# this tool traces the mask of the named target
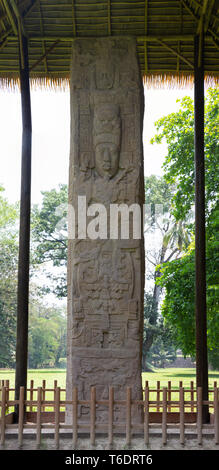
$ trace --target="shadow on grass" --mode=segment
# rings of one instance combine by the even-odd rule
[[[194,372],[189,373],[189,372],[187,373],[174,373],[173,372],[172,377],[189,377],[194,376]],[[209,372],[208,375],[209,378],[213,378],[218,377],[219,379],[219,372]]]

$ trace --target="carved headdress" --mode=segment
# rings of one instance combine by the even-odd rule
[[[120,147],[121,131],[121,122],[119,106],[115,104],[109,103],[99,104],[99,105],[95,107],[94,112],[93,137],[93,141],[94,147],[101,143],[113,143]]]

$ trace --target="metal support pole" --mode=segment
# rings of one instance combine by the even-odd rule
[[[195,68],[194,73],[195,77],[194,86],[195,136],[195,221],[195,304],[196,326],[196,373],[197,387],[202,387],[202,392],[203,400],[208,400],[208,369],[207,346],[207,319],[206,296],[206,275],[205,242],[205,173],[204,150],[204,37],[202,33],[202,36],[196,36],[194,46],[194,58]],[[206,404],[203,408],[202,416],[205,423],[208,421],[208,407]]]
[[[28,314],[29,292],[29,259],[30,237],[30,218],[31,196],[31,151],[32,135],[31,112],[28,54],[28,45],[27,38],[20,32],[19,50],[20,68],[21,108],[22,106],[22,156],[21,179],[20,217],[19,253],[18,270],[17,314],[17,332],[16,355],[15,399],[19,399],[19,395],[20,387],[24,387],[26,396],[27,378],[28,339]],[[15,421],[18,417],[18,408],[15,411]]]

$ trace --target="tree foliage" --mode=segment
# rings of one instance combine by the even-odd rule
[[[18,240],[19,212],[18,204],[9,204],[6,198],[4,198],[3,187],[0,188],[0,287],[0,367],[14,367],[15,363],[16,335],[17,293]],[[29,366],[34,368],[50,366],[59,366],[61,358],[66,357],[66,316],[64,307],[49,307],[44,305],[42,299],[39,295],[39,287],[31,282],[30,287],[29,318],[29,342],[28,346],[29,354]],[[32,247],[31,260],[36,260],[36,256]],[[32,272],[39,268],[37,263],[34,270],[32,266]]]
[[[12,366],[14,362],[15,356],[16,332],[16,316],[17,294],[17,270],[18,248],[18,234],[17,225],[18,209],[17,205],[9,204],[3,193],[4,191],[3,187],[0,187],[0,236],[1,240],[0,247],[0,339],[0,367]]]
[[[161,316],[159,311],[159,307],[162,291],[162,286],[155,281],[161,276],[161,272],[157,267],[179,256],[182,250],[186,248],[190,240],[188,231],[183,220],[176,221],[171,211],[171,201],[174,195],[175,187],[167,183],[164,178],[152,175],[149,177],[145,178],[145,199],[150,209],[146,215],[145,235],[146,255],[147,266],[146,271],[146,287],[144,307],[144,328],[143,351],[143,367],[147,369],[147,364],[152,353],[153,347],[161,333]],[[153,240],[153,248],[149,249],[150,236]],[[152,280],[152,288],[148,289],[148,285]],[[169,347],[165,353],[169,354]],[[164,348],[165,350],[165,343],[163,343]]]
[[[42,192],[43,198],[42,207],[34,206],[32,213],[32,231],[33,249],[34,253],[33,258],[33,262],[37,265],[44,265],[46,268],[46,273],[48,277],[52,282],[50,288],[48,285],[44,288],[44,292],[53,292],[58,298],[66,297],[67,293],[66,267],[67,265],[67,212],[68,190],[67,185],[60,185],[58,190],[54,189],[48,191]],[[56,275],[54,268],[61,268],[65,268]]]
[[[210,89],[207,94],[205,105],[205,160],[206,170],[205,174],[206,204],[206,260],[207,302],[207,327],[209,358],[219,365],[219,355],[218,342],[219,338],[218,295],[218,247],[219,243],[218,232],[218,217],[219,211],[218,198],[219,181],[218,177],[219,157],[219,89]],[[165,138],[168,145],[168,154],[165,159],[164,166],[164,177],[167,182],[175,185],[176,191],[172,199],[172,212],[177,221],[183,217],[185,220],[194,203],[194,129],[193,104],[191,98],[183,98],[180,110],[165,117],[157,122],[158,133],[152,141],[160,142]],[[160,286],[165,289],[165,297],[162,307],[162,313],[166,321],[174,329],[176,341],[184,354],[195,355],[195,317],[194,313],[195,291],[195,249],[194,240],[180,259],[174,260],[157,267],[161,275],[157,281]]]
[[[33,299],[30,306],[29,340],[28,355],[28,363],[30,368],[55,367],[59,367],[60,359],[66,357],[66,313],[64,308],[52,307],[45,306],[42,301]]]
[[[164,172],[164,177],[167,183],[175,186],[176,190],[172,200],[172,211],[176,220],[185,219],[194,204],[194,106],[192,98],[186,97],[181,100],[181,107],[179,111],[170,114],[158,120],[155,124],[157,129],[157,133],[151,142],[161,143],[164,139],[168,147],[168,153],[165,158],[163,166]],[[206,212],[207,218],[210,214],[219,192],[219,180],[218,176],[219,164],[219,146],[218,142],[219,124],[219,92],[218,88],[208,90],[205,102],[205,170]]]

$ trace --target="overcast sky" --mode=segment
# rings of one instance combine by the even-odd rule
[[[39,91],[31,91],[32,109],[33,146],[32,158],[32,203],[41,203],[41,191],[48,190],[58,186],[59,183],[68,183],[68,169],[70,134],[70,100],[68,91]],[[5,196],[12,202],[18,201],[20,194],[21,143],[21,115],[20,92],[0,90],[0,182],[5,188]],[[150,145],[150,139],[155,134],[154,122],[161,117],[179,109],[179,103],[175,103],[177,99],[187,95],[193,97],[193,91],[190,87],[185,89],[145,89],[145,109],[143,143],[144,147],[145,175],[156,174],[162,174],[161,166],[166,152],[166,147],[162,145]]]

